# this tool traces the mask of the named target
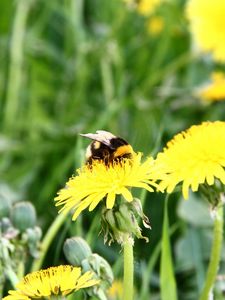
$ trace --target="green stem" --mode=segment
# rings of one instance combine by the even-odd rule
[[[65,214],[61,213],[62,214],[59,214],[51,225],[46,234],[41,244],[41,252],[39,258],[33,262],[31,269],[32,272],[39,270],[41,268],[42,264],[50,245],[56,234],[68,215],[69,214]]]
[[[132,300],[133,298],[133,239],[132,239],[128,237],[127,238],[123,245],[124,255],[124,273],[123,292],[123,300]]]
[[[23,257],[19,263],[17,269],[17,277],[20,279],[22,279],[23,275],[24,277],[25,269],[25,260]],[[22,258],[22,255],[21,256]]]
[[[11,260],[8,250],[8,248],[3,245],[0,245],[2,252],[2,262],[4,262],[3,266],[2,264],[1,266],[5,273],[7,277],[10,281],[13,287],[15,288],[19,280],[17,276],[12,267]],[[0,239],[1,237],[1,231],[0,233]]]
[[[209,300],[211,291],[212,291],[213,285],[215,281],[219,266],[221,250],[222,246],[223,236],[223,206],[220,204],[216,209],[215,213],[214,226],[213,242],[211,251],[210,260],[208,268],[204,287],[203,288],[202,292],[199,299],[202,300]]]
[[[77,1],[70,0],[69,5],[69,11],[71,19],[72,25],[73,23],[74,36],[75,48],[76,46],[78,50],[79,49],[80,43],[84,40],[85,34],[83,23],[83,17],[84,11],[83,13],[84,7],[84,0],[75,0]]]
[[[13,287],[14,288],[15,288],[18,282],[19,281],[17,276],[13,269],[12,269],[11,265],[9,265],[5,268],[5,272]]]
[[[105,102],[106,106],[113,100],[114,92],[114,86],[112,73],[110,61],[107,54],[101,60],[101,72],[102,82],[104,97]]]
[[[26,29],[26,25],[27,19],[31,5],[32,5],[32,1],[23,0],[19,0],[15,2],[17,4],[15,13],[10,42],[10,46],[9,53],[10,60],[8,74],[8,82],[6,95],[5,118],[5,127],[8,129],[12,129],[15,123],[16,117],[18,112],[19,104],[19,94],[21,86],[22,79],[23,65],[23,58],[24,38]]]

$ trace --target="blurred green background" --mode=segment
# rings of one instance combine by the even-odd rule
[[[165,1],[155,9],[151,16],[143,16],[135,9],[135,5],[127,4],[121,0],[47,0],[1,0],[0,5],[0,161],[0,197],[9,197],[12,201],[29,200],[34,204],[38,215],[38,222],[44,233],[57,215],[53,200],[57,192],[81,164],[84,160],[84,156],[88,141],[79,136],[79,133],[94,132],[99,129],[107,130],[129,141],[135,150],[154,156],[175,133],[206,120],[225,120],[225,106],[223,102],[208,104],[203,103],[195,94],[196,88],[207,81],[211,72],[216,68],[224,71],[224,66],[214,64],[210,58],[196,55],[184,13],[185,1],[177,0]],[[188,202],[184,202],[179,193],[175,193],[170,197],[169,210],[172,249],[174,257],[174,268],[178,286],[179,300],[195,300],[204,280],[206,264],[209,254],[211,235],[211,224],[206,213],[207,205],[194,194]],[[150,237],[150,243],[146,244],[141,240],[136,241],[135,254],[135,286],[140,299],[159,299],[159,245],[161,238],[164,199],[166,195],[156,194],[140,195],[145,203],[144,210],[150,219],[152,230],[143,232]],[[65,259],[62,253],[62,244],[66,237],[78,234],[88,239],[94,250],[109,260],[112,265],[117,261],[114,268],[116,277],[121,277],[121,262],[117,260],[120,249],[114,245],[110,247],[104,245],[102,236],[96,239],[99,228],[96,209],[93,213],[84,212],[74,224],[69,220],[63,226],[51,247],[45,262],[45,266],[62,263]],[[164,21],[160,32],[150,32],[148,24],[155,17],[159,17]]]

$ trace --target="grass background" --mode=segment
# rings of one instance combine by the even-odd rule
[[[8,197],[14,200],[30,200],[37,210],[39,224],[45,232],[57,215],[57,211],[53,204],[53,198],[74,171],[84,160],[85,147],[89,144],[87,140],[79,137],[79,133],[94,132],[99,129],[107,130],[128,140],[136,151],[140,151],[147,155],[155,155],[175,133],[206,120],[225,120],[225,106],[223,102],[207,105],[195,96],[196,88],[208,80],[210,72],[216,69],[224,70],[224,65],[216,65],[209,56],[197,56],[184,14],[185,1],[174,0],[168,1],[159,6],[153,15],[161,16],[164,20],[164,27],[161,33],[157,35],[150,34],[146,26],[148,18],[138,14],[135,9],[130,9],[120,0],[107,1],[103,0],[56,0],[52,1],[36,0],[19,0],[13,1],[1,0],[0,7],[0,152],[1,197]],[[209,254],[211,235],[211,225],[207,212],[207,205],[194,194],[188,202],[183,201],[179,193],[174,193],[169,200],[169,214],[172,249],[179,299],[186,300],[196,299],[204,280],[206,264]],[[146,244],[141,240],[136,241],[135,254],[135,282],[137,293],[142,300],[159,299],[159,245],[162,234],[163,212],[165,195],[155,194],[144,195],[144,212],[151,219],[152,230],[144,233],[150,237],[150,243]],[[78,234],[88,239],[93,249],[105,257],[113,265],[118,257],[120,249],[114,245],[110,247],[103,245],[103,237],[95,238],[99,229],[96,209],[93,213],[84,212],[78,222],[72,223],[69,219],[58,234],[48,253],[44,266],[56,265],[65,261],[61,249],[65,238]],[[118,261],[114,269],[116,278],[122,276],[121,263]],[[219,283],[223,290],[224,281]],[[220,292],[217,299],[223,299]]]

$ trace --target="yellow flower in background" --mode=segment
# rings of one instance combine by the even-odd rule
[[[221,72],[213,72],[211,76],[211,83],[201,88],[198,93],[201,98],[207,101],[220,101],[225,100],[225,74]]]
[[[172,140],[168,142],[166,148],[164,148],[162,152],[157,155],[155,166],[157,168],[157,172],[161,172],[162,178],[160,185],[161,189],[166,189],[168,193],[172,192],[177,184],[182,183],[182,190],[184,198],[188,199],[188,191],[191,186],[192,191],[197,191],[200,184],[207,183],[212,186],[216,178],[220,180],[224,185],[225,183],[225,122],[218,121],[214,122],[205,122],[200,125],[196,125],[191,127],[187,130],[176,135]]]
[[[9,291],[9,295],[3,298],[3,300],[28,300],[33,298],[37,299],[45,297],[50,297],[56,295],[62,295],[64,296],[69,294],[72,292],[98,284],[99,280],[93,279],[93,273],[89,271],[81,275],[81,268],[75,267],[68,265],[62,265],[55,267],[51,267],[47,269],[31,273],[25,276],[16,286],[17,290],[13,291]]]
[[[188,18],[190,22],[190,29],[193,35],[194,39],[199,47],[203,52],[211,52],[215,60],[221,61],[225,61],[225,0],[189,0],[187,6],[186,12]]]
[[[116,280],[111,284],[113,285],[109,288],[108,293],[107,293],[110,300],[122,299],[123,289],[123,284],[121,280]]]
[[[137,7],[137,11],[142,15],[147,16],[153,13],[156,8],[162,1],[163,0],[140,0],[139,2],[138,0]]]
[[[162,31],[164,27],[164,20],[163,18],[159,16],[154,16],[156,17],[152,17],[148,20],[147,25],[148,32],[153,35],[157,35],[162,32]]]
[[[151,168],[154,162],[153,158],[147,158],[145,162],[141,163],[142,153],[137,154],[134,154],[132,159],[124,159],[118,162],[115,162],[107,166],[103,163],[98,161],[93,162],[91,168],[87,165],[77,171],[77,175],[73,177],[66,183],[66,187],[60,190],[57,197],[55,198],[56,206],[63,205],[61,211],[67,212],[72,209],[75,211],[73,215],[73,220],[75,220],[83,210],[89,207],[89,211],[92,211],[102,199],[106,197],[106,205],[107,209],[113,208],[115,201],[117,195],[122,195],[126,201],[130,202],[134,199],[128,188],[134,187],[143,188],[151,192],[154,190],[149,185],[156,186],[152,177]]]

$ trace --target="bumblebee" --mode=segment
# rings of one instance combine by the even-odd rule
[[[118,161],[118,162],[125,158],[132,158],[134,151],[130,144],[122,138],[116,136],[109,132],[103,130],[99,130],[94,134],[90,133],[84,134],[80,134],[81,136],[89,138],[94,141],[88,146],[86,153],[86,163],[91,165],[94,161],[98,160],[99,161],[103,161],[105,165],[109,165],[113,162]]]

